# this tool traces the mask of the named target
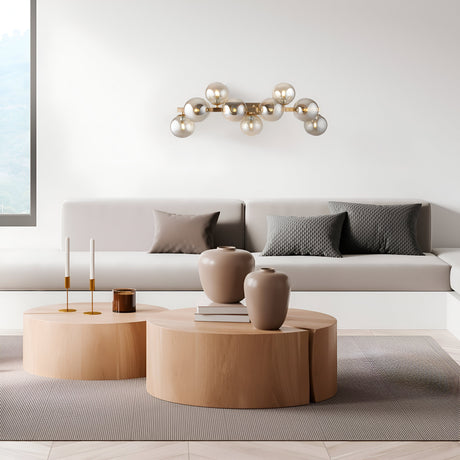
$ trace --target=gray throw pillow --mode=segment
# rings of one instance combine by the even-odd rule
[[[183,253],[198,254],[206,250],[214,247],[214,231],[220,212],[200,215],[185,215],[175,214],[154,210],[154,241],[150,253]]]
[[[366,204],[342,202],[329,202],[330,212],[337,213],[347,212],[347,216],[343,225],[342,236],[340,247],[342,253],[371,253],[413,255],[424,255],[417,241],[416,226],[421,204],[383,205]]]
[[[263,256],[276,256],[299,255],[337,257],[342,257],[339,248],[342,227],[346,214],[346,213],[311,217],[289,216],[267,216],[267,241],[264,249],[262,253]]]

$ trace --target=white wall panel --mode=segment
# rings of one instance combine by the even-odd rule
[[[60,211],[63,200],[106,197],[209,196],[241,198],[268,197],[368,197],[423,199],[433,203],[433,246],[460,246],[460,59],[458,55],[460,2],[453,0],[324,1],[298,0],[171,1],[137,0],[38,0],[38,69],[37,228],[0,228],[0,247],[59,247]],[[278,123],[266,123],[262,134],[252,138],[244,136],[238,127],[216,114],[197,126],[193,136],[184,140],[172,137],[168,125],[178,107],[192,96],[202,96],[207,83],[218,80],[228,84],[232,96],[255,102],[269,96],[273,85],[281,80],[293,83],[299,96],[317,100],[330,125],[325,135],[317,138],[307,135],[292,114],[286,114]]]

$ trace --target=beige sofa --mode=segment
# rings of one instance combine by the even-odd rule
[[[153,233],[153,209],[182,214],[196,214],[221,211],[216,230],[216,245],[233,245],[253,252],[258,266],[269,266],[288,274],[293,291],[451,291],[451,259],[437,256],[431,249],[431,221],[430,204],[423,203],[418,224],[418,237],[420,245],[425,253],[425,257],[381,254],[347,255],[341,258],[301,256],[264,257],[260,254],[266,242],[266,215],[290,215],[309,216],[329,213],[327,199],[293,199],[240,201],[227,199],[146,199],[142,200],[101,200],[66,202],[62,211],[62,238],[69,236],[71,240],[71,284],[73,290],[88,290],[89,238],[96,238],[96,286],[98,290],[110,290],[114,287],[127,286],[144,291],[192,291],[201,290],[197,267],[199,255],[187,254],[149,254]],[[3,251],[0,260],[0,290],[63,290],[64,254],[58,249],[41,251],[21,250]],[[379,200],[371,203],[397,203]]]

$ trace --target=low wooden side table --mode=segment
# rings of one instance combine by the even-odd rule
[[[208,407],[231,408],[269,408],[302,405],[332,397],[337,392],[337,340],[336,319],[331,316],[311,311],[290,309],[285,323],[281,329],[276,331],[261,331],[246,323],[193,322],[194,309],[181,309],[159,313],[147,322],[147,373],[146,386],[149,393],[158,398],[177,403]]]
[[[165,308],[138,304],[135,313],[112,313],[112,303],[96,302],[93,308],[103,314],[91,316],[82,313],[91,309],[89,302],[69,304],[76,312],[59,312],[60,305],[44,306],[28,310],[24,313],[23,366],[27,372],[37,375],[65,379],[88,380],[106,380],[145,377],[146,349],[146,321]]]

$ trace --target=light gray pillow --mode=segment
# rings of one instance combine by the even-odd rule
[[[342,253],[372,253],[414,255],[424,255],[419,246],[416,233],[417,221],[420,210],[422,204],[381,205],[340,202],[329,202],[330,212],[337,213],[347,212],[347,216],[343,225],[342,236],[340,247]]]
[[[200,215],[185,215],[175,214],[154,210],[154,238],[152,247],[149,253],[181,253],[198,254],[206,250],[214,247],[214,231],[220,212]]]
[[[267,241],[264,249],[261,255],[268,256],[304,255],[311,256],[342,257],[339,248],[342,227],[346,214],[346,213],[339,214],[309,217],[291,216],[267,216]]]

